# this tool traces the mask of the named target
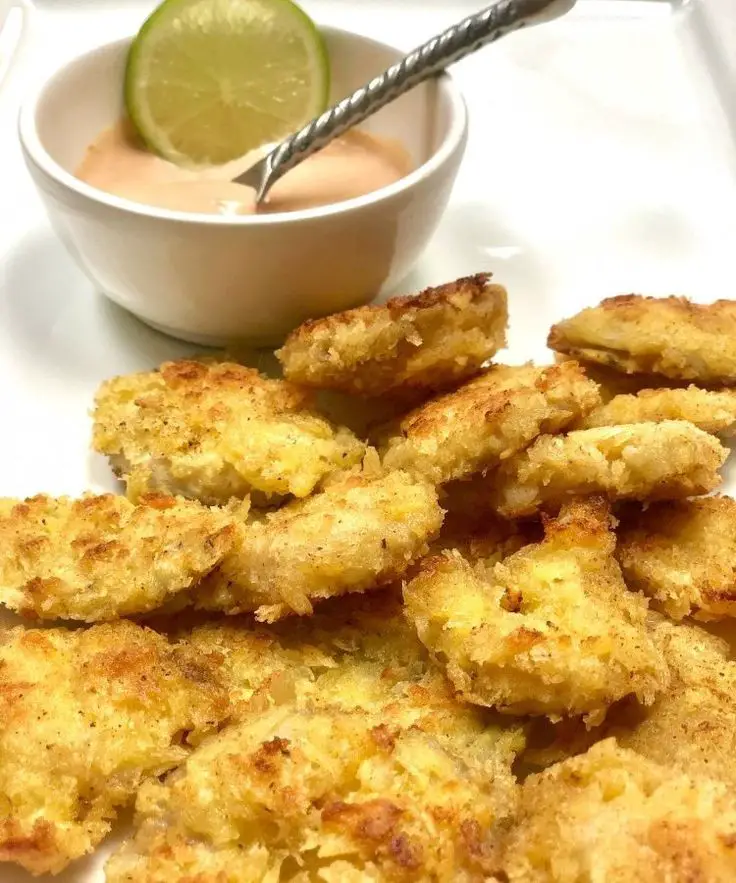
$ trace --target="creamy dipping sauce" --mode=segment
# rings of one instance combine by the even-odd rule
[[[136,202],[172,210],[221,215],[246,215],[256,213],[255,192],[252,188],[232,183],[232,179],[252,165],[263,153],[249,155],[226,165],[202,169],[180,167],[148,151],[138,138],[130,123],[123,121],[102,133],[89,148],[76,173],[77,177],[96,188]],[[290,212],[332,204],[367,194],[398,181],[412,170],[412,162],[407,152],[400,144],[353,129],[337,139],[290,171],[272,187],[266,200],[258,209],[259,213]]]

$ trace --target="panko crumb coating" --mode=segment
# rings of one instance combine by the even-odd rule
[[[294,501],[260,519],[244,524],[232,553],[203,582],[195,595],[200,608],[231,613],[254,611],[262,621],[273,621],[291,613],[310,615],[315,602],[346,593],[369,591],[401,578],[413,562],[424,556],[442,526],[443,514],[434,487],[403,472],[373,472],[368,469],[334,477],[322,491],[305,500]]]
[[[642,423],[573,431],[564,436],[544,435],[537,439],[529,448],[507,461],[488,478],[489,495],[496,511],[508,518],[516,518],[534,514],[543,508],[557,509],[569,496],[601,494],[612,500],[649,500],[680,499],[714,490],[722,482],[718,471],[729,453],[716,438],[685,421],[665,421],[660,423]]]
[[[229,553],[236,539],[236,525],[228,511],[207,508],[195,502],[163,496],[146,496],[135,505],[122,496],[89,494],[77,499],[40,495],[24,500],[0,497],[0,603],[23,616],[45,620],[64,619],[93,622],[149,612],[173,600],[179,600]],[[240,504],[241,513],[247,504]]]
[[[544,541],[525,546],[484,573],[455,551],[423,561],[419,574],[403,589],[407,613],[423,643],[445,663],[449,677],[464,699],[508,713],[547,715],[553,718],[568,715],[586,715],[590,723],[600,722],[612,703],[632,693],[647,705],[668,685],[668,671],[663,655],[647,632],[647,604],[642,596],[628,591],[614,556],[615,536],[608,503],[596,497],[568,502],[557,519],[546,519]]]
[[[585,362],[591,362],[610,367],[626,373],[658,374],[677,380],[694,381],[706,386],[728,386],[736,384],[736,301],[720,300],[708,305],[695,304],[682,297],[657,298],[629,294],[604,299],[598,306],[588,308],[552,327],[548,339],[549,348]]]
[[[655,503],[642,510],[628,510],[623,519],[619,532],[618,556],[628,584],[650,596],[668,616],[678,620],[690,615],[702,620],[717,619],[736,615],[736,501],[726,495],[688,500]]]
[[[650,761],[608,739],[593,746],[587,753],[567,760],[527,779],[522,787],[520,814],[506,843],[501,865],[508,883],[595,883],[612,880],[618,883],[728,883],[736,878],[736,802],[727,785],[705,778],[692,778]]]
[[[115,472],[126,481],[128,497],[135,500],[145,493],[162,492],[193,498],[215,506],[255,493],[254,502],[277,501],[289,495],[305,497],[330,473],[359,463],[366,447],[345,427],[335,427],[313,409],[310,394],[292,384],[262,376],[256,370],[234,363],[185,360],[164,363],[159,370],[117,377],[103,383],[97,393],[94,413],[93,448],[108,457]]]
[[[643,373],[629,374],[615,368],[592,362],[587,362],[559,353],[555,353],[554,358],[556,363],[560,364],[570,360],[579,362],[587,377],[597,383],[604,404],[619,395],[635,395],[643,390],[650,389],[670,389],[683,387],[688,385],[686,381],[676,381],[660,375]]]
[[[409,470],[439,484],[490,468],[525,447],[541,433],[558,432],[581,418],[601,402],[596,384],[586,378],[580,367],[574,362],[551,366],[492,366],[484,374],[452,392],[431,400],[405,416],[396,427],[390,428],[381,449],[385,468]]]
[[[160,775],[182,762],[192,748],[230,713],[227,695],[208,667],[201,665],[185,645],[172,645],[154,632],[123,620],[79,630],[13,628],[0,635],[0,862],[13,862],[35,874],[58,873],[71,861],[92,851],[110,830],[119,808],[131,803],[145,777]]]
[[[305,386],[336,390],[368,397],[387,395],[414,396],[447,388],[474,375],[488,359],[505,346],[508,316],[506,289],[490,282],[490,274],[482,273],[434,288],[429,288],[416,296],[397,297],[381,305],[365,306],[306,322],[293,331],[277,354],[287,379]]]
[[[736,430],[736,390],[706,390],[690,384],[687,388],[669,389],[644,389],[633,395],[618,395],[594,410],[581,420],[577,428],[586,428],[646,422],[661,422],[667,420],[685,420],[707,432],[724,436],[732,436]]]
[[[624,703],[611,720],[611,732],[624,747],[630,748],[653,761],[695,777],[706,777],[720,780],[733,789],[736,785],[736,771],[733,760],[736,750],[736,666],[727,643],[695,625],[673,623],[663,618],[655,626],[654,636],[661,646],[671,673],[670,685],[649,708],[643,708],[633,703]]]
[[[483,709],[461,704],[403,617],[398,592],[385,591],[366,596],[355,595],[326,602],[309,618],[286,620],[268,628],[231,620],[196,628],[190,639],[203,659],[221,658],[226,680],[241,701],[238,722],[204,744],[186,767],[163,783],[153,782],[139,793],[136,836],[113,856],[107,867],[107,883],[237,883],[283,879],[332,883],[376,881],[479,881],[489,879],[494,840],[515,809],[517,790],[510,767],[523,744],[522,730],[516,722],[502,722]]]

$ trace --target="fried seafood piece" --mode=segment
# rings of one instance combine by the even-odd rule
[[[423,682],[428,672],[432,673],[432,685],[424,683],[424,699],[431,694],[440,697],[428,705],[442,704],[460,709],[439,667],[435,666],[404,615],[400,588],[392,586],[367,594],[353,594],[326,600],[308,617],[290,617],[270,625],[261,625],[250,617],[217,618],[190,628],[186,620],[172,634],[186,641],[207,665],[218,669],[235,704],[247,707],[254,694],[268,684],[270,692],[277,694],[284,683],[290,685],[289,697],[313,703],[318,693],[327,704],[347,708],[362,707],[368,710],[378,710],[394,703],[397,685],[402,694],[402,707],[410,698],[404,684],[413,686]]]
[[[612,500],[650,500],[677,499],[708,492],[720,485],[721,479],[717,471],[729,453],[713,436],[684,421],[663,421],[574,431],[564,436],[545,435],[538,439],[526,450],[507,461],[489,477],[489,492],[493,506],[503,517],[516,518],[534,514],[542,508],[558,508],[563,501],[573,495],[603,494]]]
[[[231,883],[284,879],[333,883],[344,881],[474,881],[488,879],[491,831],[508,818],[513,808],[508,773],[504,782],[487,778],[483,762],[471,767],[421,729],[392,730],[367,713],[330,708],[298,710],[284,705],[256,712],[203,745],[180,770],[163,783],[152,781],[142,787],[137,804],[139,829],[134,840],[120,849],[106,865],[107,883],[181,883],[196,879]]]
[[[518,722],[497,716],[487,709],[461,702],[440,665],[431,657],[404,616],[400,589],[391,588],[364,596],[354,595],[325,602],[312,617],[286,619],[272,626],[244,626],[237,620],[219,621],[195,630],[189,639],[209,668],[220,658],[225,658],[219,671],[227,686],[238,717],[243,708],[249,715],[254,707],[291,703],[304,708],[368,713],[392,732],[419,729],[470,766],[483,763],[487,776],[499,786],[508,783],[508,771],[514,758],[524,745],[524,731]]]
[[[583,361],[596,363],[628,373],[652,373],[675,379],[696,381],[704,385],[728,386],[736,384],[736,301],[720,300],[708,305],[695,304],[682,297],[654,298],[631,294],[604,299],[597,307],[587,308],[574,316],[553,326],[548,337],[548,347]]]
[[[444,517],[433,486],[404,472],[348,472],[330,482],[323,491],[303,501],[294,501],[243,527],[233,552],[205,579],[196,593],[199,608],[233,613],[256,610],[258,618],[270,622],[290,613],[309,614],[315,601],[350,592],[363,592],[401,578],[412,563],[428,551],[428,543],[438,535]]]
[[[683,420],[688,421],[706,432],[727,436],[733,435],[736,430],[736,390],[706,390],[690,384],[687,388],[671,389],[645,389],[634,395],[619,395],[595,409],[580,421],[579,428],[587,428],[647,422],[661,422],[667,420]]]
[[[517,795],[510,764],[524,743],[520,726],[501,722],[484,709],[459,704],[439,667],[435,665],[402,615],[400,591],[384,590],[365,596],[355,595],[325,602],[312,617],[287,619],[267,628],[231,618],[195,629],[190,642],[207,667],[216,662],[238,706],[237,722],[203,746],[182,773],[140,792],[137,836],[108,863],[107,883],[182,883],[186,880],[216,880],[229,883],[283,879],[313,881],[487,880],[487,864],[497,825],[511,814]]]
[[[491,467],[525,447],[541,433],[560,431],[592,410],[600,401],[596,385],[585,377],[580,367],[573,361],[564,364],[544,367],[529,364],[517,367],[497,365],[453,392],[431,400],[410,413],[388,431],[382,447],[383,462],[387,469],[404,469],[426,477],[436,484],[462,478]]]
[[[429,288],[417,296],[397,297],[381,305],[365,306],[306,322],[295,330],[277,353],[287,379],[305,386],[337,390],[363,396],[416,395],[446,388],[477,374],[483,363],[505,346],[508,317],[506,289],[490,282],[490,274],[478,274],[435,288]]]
[[[544,541],[522,548],[484,574],[456,552],[423,561],[420,572],[403,590],[407,613],[423,643],[445,663],[449,677],[464,699],[511,713],[559,716],[585,714],[590,722],[599,721],[613,702],[632,693],[649,705],[657,693],[666,687],[668,676],[664,658],[648,634],[646,622],[647,606],[642,596],[628,591],[614,557],[615,537],[608,504],[603,499],[593,498],[567,502],[557,519],[546,519]]]
[[[655,629],[654,638],[660,642],[671,673],[671,683],[650,708],[644,709],[633,703],[626,703],[612,715],[610,731],[624,747],[630,748],[657,763],[680,770],[694,777],[708,777],[726,782],[732,790],[736,784],[736,768],[733,761],[736,751],[736,663],[731,661],[728,644],[695,625],[681,624],[675,625],[662,617]]]
[[[264,377],[254,370],[231,362],[180,361],[164,363],[159,370],[114,378],[103,383],[97,394],[94,413],[93,448],[108,457],[116,473],[126,481],[128,496],[134,500],[151,491],[178,494],[215,505],[255,493],[257,502],[277,500],[289,495],[307,497],[329,472],[359,463],[366,448],[347,428],[335,427],[313,409],[309,393],[289,383]]]
[[[705,778],[692,778],[649,761],[609,739],[596,744],[585,754],[562,762],[539,774],[531,776],[523,784],[519,817],[505,845],[502,864],[508,883],[597,883],[608,880],[618,883],[726,883],[736,878],[736,802],[725,784]]]
[[[24,500],[0,498],[0,602],[21,615],[41,619],[67,619],[91,622],[148,612],[183,596],[231,550],[236,537],[236,524],[227,512],[205,508],[198,503],[164,496],[146,496],[136,505],[119,495],[87,495],[77,499],[40,495]]]
[[[647,509],[627,512],[619,531],[618,556],[628,584],[653,598],[666,614],[677,621],[691,615],[701,620],[716,619],[736,615],[736,501],[728,496],[712,497],[652,504]]]
[[[119,808],[131,802],[145,776],[158,776],[182,762],[192,748],[229,713],[227,696],[210,669],[200,664],[186,645],[170,645],[162,636],[123,620],[82,630],[13,628],[0,636],[0,861],[17,863],[34,874],[57,873],[71,861],[91,851],[108,832]]]
[[[728,643],[697,626],[684,623],[676,625],[661,615],[652,613],[650,617],[650,633],[664,655],[670,671],[670,683],[651,706],[644,707],[631,697],[614,706],[609,712],[602,726],[587,730],[572,719],[544,728],[536,727],[530,733],[523,760],[537,767],[586,751],[593,743],[613,735],[623,747],[632,749],[652,761],[695,778],[706,777],[723,781],[732,788],[736,785],[736,767],[732,761],[736,751],[736,664],[732,661]]]
[[[396,586],[363,595],[355,594],[326,601],[309,617],[292,617],[265,627],[247,618],[220,619],[181,634],[207,667],[216,669],[226,685],[234,708],[249,711],[255,694],[271,703],[297,702],[300,707],[337,707],[348,712],[357,708],[376,715],[390,728],[420,727],[444,744],[448,739],[455,751],[474,753],[480,733],[492,732],[505,765],[523,745],[521,728],[504,717],[503,724],[486,709],[459,701],[442,668],[429,654],[404,614],[400,588]]]
[[[559,353],[555,353],[555,362],[561,364],[567,361],[578,361],[584,371],[586,376],[598,384],[599,390],[603,404],[620,395],[635,395],[643,390],[650,389],[666,389],[677,388],[688,384],[684,381],[674,381],[657,374],[628,374],[611,367],[576,359]]]

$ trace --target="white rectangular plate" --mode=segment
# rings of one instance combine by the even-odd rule
[[[550,323],[606,296],[633,291],[658,295],[681,293],[701,301],[735,296],[731,258],[736,244],[736,145],[718,100],[715,79],[736,90],[726,63],[705,66],[708,35],[724,32],[695,5],[678,10],[657,0],[583,0],[567,19],[511,37],[460,64],[454,71],[468,99],[471,118],[470,146],[447,214],[431,246],[402,288],[405,292],[488,268],[509,288],[511,305],[510,361],[548,360],[545,339]],[[24,170],[14,136],[16,103],[27,81],[70,53],[135,31],[151,4],[108,0],[49,0],[41,2],[35,50],[0,96],[0,161],[4,193],[0,205],[0,494],[67,493],[116,488],[105,462],[89,453],[89,408],[97,384],[110,375],[151,367],[190,348],[155,333],[97,295],[55,239]],[[407,49],[481,5],[467,0],[315,0],[304,5],[319,20],[393,40]],[[102,881],[99,856],[54,879],[59,883]],[[2,883],[29,883],[31,876],[2,867]]]

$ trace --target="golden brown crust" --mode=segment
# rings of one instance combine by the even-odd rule
[[[622,745],[664,766],[682,771],[693,778],[706,777],[722,781],[732,789],[736,784],[736,771],[733,760],[736,749],[736,664],[731,660],[728,645],[695,625],[683,624],[676,625],[662,618],[656,622],[653,634],[661,646],[671,673],[670,687],[647,710],[632,704],[625,704],[612,715],[610,731]]]
[[[286,412],[309,405],[310,399],[309,392],[290,384],[276,383],[265,378],[255,369],[231,362],[210,362],[183,359],[179,361],[163,363],[158,372],[168,388],[180,391],[186,398],[201,399],[211,392],[253,394],[259,398],[268,399],[270,406],[277,412]]]
[[[685,420],[707,432],[724,436],[733,435],[736,430],[736,390],[706,390],[690,384],[687,388],[671,389],[644,389],[633,395],[617,395],[585,416],[576,428],[586,428],[646,422],[661,422],[667,420]]]
[[[287,382],[266,378],[254,370],[232,362],[182,360],[164,364],[156,371],[117,377],[102,384],[95,399],[93,448],[109,457],[115,471],[126,480],[128,495],[134,500],[147,492],[177,493],[215,506],[256,491],[261,498],[277,500],[287,495],[306,496],[331,472],[359,462],[365,448],[347,428],[335,427],[313,410],[309,393]]]
[[[483,573],[455,552],[424,560],[419,575],[404,588],[407,615],[416,626],[421,641],[446,662],[448,677],[466,700],[512,713],[549,715],[584,714],[599,721],[612,703],[633,692],[646,704],[668,684],[665,661],[646,632],[646,603],[641,596],[628,592],[613,554],[616,545],[608,503],[596,497],[567,503],[558,518],[545,521],[545,539],[539,544],[527,545]]]
[[[208,509],[194,502],[162,496],[144,497],[138,506],[119,496],[89,494],[77,499],[40,495],[24,500],[0,498],[0,603],[29,618],[82,620],[90,622],[149,612],[186,592],[221,561],[235,541],[236,527],[228,512]]]
[[[229,729],[200,749],[181,772],[163,785],[152,782],[142,788],[137,805],[140,821],[138,866],[131,872],[128,858],[125,877],[115,855],[106,868],[109,882],[149,880],[147,852],[169,846],[169,880],[182,882],[179,855],[195,837],[214,853],[266,846],[275,867],[289,855],[310,869],[315,859],[310,852],[319,846],[326,880],[482,880],[487,869],[482,847],[490,848],[490,831],[508,815],[508,806],[497,798],[502,784],[486,780],[483,765],[468,766],[417,727],[394,733],[389,747],[372,737],[373,718],[357,710],[346,714],[338,710],[298,711],[278,706]],[[485,831],[478,850],[469,849],[466,831]],[[217,813],[209,811],[213,798],[217,800]],[[325,768],[326,751],[333,758]]]
[[[727,643],[698,626],[686,623],[676,624],[653,612],[650,616],[650,634],[661,649],[670,671],[670,683],[650,707],[644,707],[631,699],[619,703],[611,709],[603,726],[588,730],[571,722],[548,728],[545,734],[539,726],[531,738],[534,747],[523,756],[537,768],[585,751],[601,739],[614,735],[620,745],[670,770],[682,772],[694,779],[708,778],[723,782],[732,789],[736,783],[736,771],[733,760],[736,747],[736,668]]]
[[[620,297],[585,315],[580,353],[593,360],[589,376],[570,356],[554,366],[479,366],[506,331],[506,296],[481,275],[427,293],[310,324],[294,334],[285,361],[294,378],[304,369],[315,387],[333,384],[376,416],[377,390],[393,424],[374,434],[382,455],[316,412],[309,391],[231,362],[184,360],[107,383],[98,397],[94,438],[128,480],[129,500],[111,495],[0,501],[0,600],[28,615],[96,620],[158,609],[156,632],[122,620],[86,629],[0,630],[0,859],[40,874],[57,872],[102,841],[120,809],[136,797],[135,834],[107,864],[107,883],[602,883],[721,883],[736,877],[736,766],[736,669],[725,643],[693,625],[674,624],[648,607],[637,581],[673,616],[721,617],[735,611],[733,500],[668,501],[713,489],[727,451],[710,435],[736,428],[735,394],[708,378],[729,366],[736,308]],[[532,723],[545,721],[557,734],[519,758]],[[643,501],[650,510],[626,506],[618,558],[611,500]],[[227,504],[220,510],[149,492],[153,487]],[[519,784],[532,765],[552,763],[579,754]],[[250,492],[272,511],[248,512]],[[706,378],[684,389],[691,369]],[[611,395],[633,379],[632,395]],[[596,378],[606,376],[604,406]]]
[[[278,880],[279,869],[284,857],[273,852],[258,843],[247,849],[239,844],[229,848],[224,847],[215,851],[207,844],[196,838],[166,839],[166,835],[157,830],[144,831],[139,836],[142,843],[136,841],[126,844],[114,854],[105,867],[105,880],[109,883],[262,883],[271,879]]]
[[[403,472],[379,473],[347,473],[307,500],[293,502],[244,527],[235,549],[196,591],[196,604],[203,609],[237,612],[256,610],[259,618],[270,622],[290,613],[310,614],[314,602],[337,595],[371,590],[401,578],[412,563],[426,553],[429,542],[439,534],[443,516],[434,487]]]
[[[378,741],[391,741],[386,734],[415,726],[433,734],[435,738],[472,752],[478,747],[471,736],[487,732],[497,738],[501,732],[488,728],[493,719],[485,710],[459,703],[441,668],[434,663],[403,614],[400,588],[395,586],[365,595],[354,594],[324,601],[311,617],[290,617],[274,624],[260,625],[244,617],[216,620],[181,633],[208,669],[216,667],[227,685],[236,716],[275,702],[296,701],[300,707],[339,708],[347,712],[358,708],[380,718],[381,731],[371,731]],[[520,731],[512,726],[506,733],[516,745]]]
[[[63,851],[63,844],[59,842],[58,835],[55,826],[44,820],[40,819],[25,827],[15,819],[5,819],[0,822],[0,862],[14,863],[37,875],[43,874],[56,868],[61,860],[60,855]]]
[[[418,296],[397,297],[382,305],[365,306],[306,322],[294,331],[277,353],[287,379],[306,386],[337,390],[364,396],[413,395],[445,389],[476,374],[484,363],[504,346],[507,320],[507,300],[505,288],[489,283],[490,274],[482,273],[423,291]]]
[[[728,497],[717,497],[654,504],[644,510],[629,512],[620,529],[618,555],[628,583],[653,598],[669,616],[679,620],[689,615],[708,620],[736,615],[736,501]]]
[[[523,743],[519,726],[502,727],[486,711],[457,703],[446,681],[403,618],[396,592],[329,600],[311,618],[287,620],[270,627],[249,627],[246,622],[213,623],[196,631],[190,640],[201,656],[222,656],[224,677],[241,701],[237,723],[203,745],[187,765],[162,784],[153,782],[140,790],[136,838],[113,857],[107,868],[108,883],[182,883],[191,879],[232,883],[263,879],[264,869],[302,867],[301,883],[312,879],[356,883],[388,881],[449,880],[471,883],[487,878],[494,833],[513,810],[516,792],[509,766]]]
[[[586,309],[576,315],[553,326],[548,336],[548,347],[584,361],[600,364],[628,373],[652,373],[679,380],[693,380],[705,385],[729,386],[736,384],[736,302],[721,300],[708,305],[695,304],[682,297],[654,298],[631,294],[605,299],[599,306]]]
[[[685,421],[664,421],[660,423],[645,423],[595,428],[570,432],[565,436],[542,435],[528,449],[508,460],[488,478],[489,496],[495,509],[505,517],[513,518],[533,515],[543,508],[556,509],[572,495],[604,494],[611,500],[647,500],[680,499],[714,490],[722,481],[717,471],[725,460],[728,452],[715,438]]]
[[[736,803],[724,784],[704,779],[692,779],[664,768],[616,745],[614,739],[595,744],[586,754],[568,760],[528,779],[523,785],[519,818],[507,841],[501,865],[510,883],[591,883],[596,880],[626,883],[726,883],[736,876]]]
[[[717,720],[713,712],[718,705],[732,716],[736,713],[736,664],[732,659],[728,643],[697,624],[675,623],[661,615],[652,612],[650,625],[652,633],[666,657],[671,673],[670,687],[626,734],[621,729],[616,733],[620,741],[627,740],[631,747],[659,762],[677,766],[692,775],[707,775],[728,781],[736,775],[730,768],[733,749],[723,742],[720,757],[715,750],[719,740],[715,732],[709,735],[703,721],[711,715],[714,726]],[[700,722],[693,722],[693,734],[700,728],[703,739],[689,740],[678,738],[684,718],[677,724],[672,720],[664,726],[671,731],[671,740],[640,739],[642,722],[663,721],[680,703],[680,698],[693,691],[691,707],[701,702]],[[675,755],[687,747],[693,751],[687,762]],[[732,736],[736,736],[736,729],[730,724]],[[696,755],[700,755],[696,766],[693,762]],[[660,751],[658,756],[651,754],[655,750]]]
[[[560,431],[592,410],[600,401],[596,385],[587,379],[576,362],[568,362],[559,366],[493,366],[480,376],[453,392],[429,401],[404,417],[396,427],[390,428],[382,447],[384,465],[390,469],[405,469],[426,477],[436,484],[466,477],[472,473],[488,469],[527,445],[540,433]]]
[[[227,697],[211,669],[199,662],[185,645],[171,646],[159,635],[124,621],[77,631],[12,629],[3,633],[0,645],[0,800],[5,815],[0,826],[0,860],[13,862],[35,873],[57,873],[71,861],[91,851],[108,832],[119,807],[130,802],[145,775],[157,775],[177,765],[188,755],[188,743],[195,743],[230,713]]]

